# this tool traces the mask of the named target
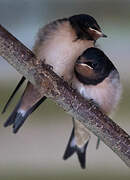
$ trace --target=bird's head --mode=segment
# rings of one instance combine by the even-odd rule
[[[75,64],[74,71],[77,78],[81,82],[84,84],[89,85],[97,85],[97,84],[102,82],[106,77],[108,77],[111,72],[116,69],[112,63],[106,55],[100,50],[92,47],[93,48],[88,48],[77,60]]]
[[[84,40],[82,39],[92,40],[96,41],[98,38],[103,37],[108,37],[104,34],[103,34],[100,27],[96,21],[93,17],[86,14],[82,14],[78,15],[75,15],[70,17],[69,20],[72,27],[75,30],[77,37],[76,39],[79,39]]]

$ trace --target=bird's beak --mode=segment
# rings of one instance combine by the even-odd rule
[[[80,67],[90,69],[94,69],[87,64],[83,62],[84,60],[82,56],[82,60],[80,57],[76,62],[75,65],[76,67]]]
[[[83,63],[79,57],[75,63],[77,65],[82,64]]]
[[[81,66],[86,68],[93,69],[93,68],[86,64],[81,62],[76,62],[76,66],[80,66],[81,68]]]
[[[90,27],[88,30],[88,31],[90,34],[94,39],[95,40],[100,39],[98,38],[102,37],[106,38],[108,36],[106,35],[101,31],[96,30]]]
[[[101,37],[107,38],[107,34],[106,36],[105,34],[101,32]]]

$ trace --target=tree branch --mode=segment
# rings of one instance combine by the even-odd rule
[[[51,98],[59,104],[65,111],[73,116],[77,119],[87,128],[97,136],[100,137],[103,142],[109,147],[125,162],[128,167],[130,167],[130,136],[107,116],[101,112],[99,108],[95,106],[95,104],[91,102],[86,100],[82,97],[65,82],[53,72],[49,65],[43,63],[41,64],[40,60],[36,59],[35,55],[19,41],[0,25],[0,55],[4,58],[21,74],[27,78],[30,82],[36,86],[41,94]]]

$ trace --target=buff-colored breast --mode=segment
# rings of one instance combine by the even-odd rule
[[[52,29],[50,29],[51,33],[48,32],[48,36],[42,43],[39,39],[39,43],[37,42],[34,48],[34,50],[37,56],[42,60],[44,60],[45,58],[46,63],[51,65],[52,67],[53,65],[53,69],[59,76],[63,76],[65,80],[69,81],[70,79],[71,81],[74,65],[74,64],[77,59],[82,53],[85,49],[95,46],[93,41],[83,40],[79,40],[75,41],[76,37],[75,31],[73,30],[68,21],[65,21],[65,22],[61,24],[59,23],[56,31],[52,32]],[[44,31],[44,29],[41,30]]]
[[[109,76],[110,77],[105,78],[102,82],[96,85],[85,85],[79,82],[76,78],[75,76],[73,79],[73,87],[77,89],[83,97],[87,98],[88,99],[93,99],[99,106],[102,110],[104,112],[107,114],[110,114],[116,107],[119,101],[121,93],[121,87],[119,77],[117,71],[115,70],[116,71],[111,72]]]

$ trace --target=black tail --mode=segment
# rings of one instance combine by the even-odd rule
[[[46,99],[45,95],[44,97],[40,99],[37,103],[23,114],[23,113],[19,111],[20,103],[21,105],[21,99],[20,101],[18,105],[17,105],[15,109],[12,113],[8,119],[5,123],[4,125],[5,127],[9,126],[13,124],[13,133],[17,133],[20,128],[24,123],[28,116],[37,109],[40,104],[46,100]]]
[[[86,167],[86,151],[89,141],[90,140],[88,140],[85,145],[81,148],[77,147],[77,154],[80,164],[81,168],[85,169]]]
[[[69,141],[64,154],[63,159],[66,160],[67,159],[74,154],[75,150],[75,140],[74,133],[74,129],[73,127],[72,131]]]
[[[14,123],[17,113],[18,110],[21,103],[21,99],[19,102],[12,113],[11,114],[7,120],[4,124],[4,128],[5,127],[12,125]]]
[[[76,145],[76,143],[74,133],[74,128],[73,128],[68,144],[64,154],[63,159],[65,160],[67,159],[75,153],[77,154],[80,164],[81,168],[83,168],[83,170],[86,166],[86,150],[88,145],[89,139],[80,149],[80,147]]]
[[[9,98],[2,111],[2,114],[5,113],[5,112],[7,109],[12,100],[16,93],[19,89],[25,80],[27,78],[23,77],[22,77],[18,84]]]

